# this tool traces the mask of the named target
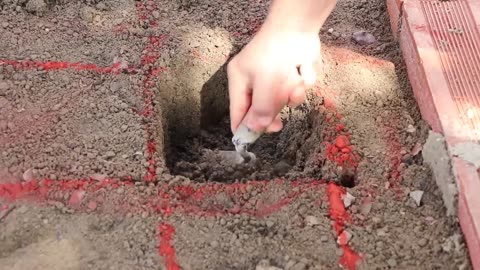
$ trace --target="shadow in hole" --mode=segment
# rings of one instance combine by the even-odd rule
[[[201,100],[200,109],[200,125],[201,129],[208,129],[218,124],[226,117],[229,112],[228,81],[226,71],[226,64],[223,64],[203,86],[200,93],[200,102]]]

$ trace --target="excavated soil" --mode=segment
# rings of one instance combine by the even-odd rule
[[[0,226],[0,269],[256,269],[261,270],[356,269],[471,269],[466,246],[456,217],[446,216],[440,193],[428,168],[423,165],[421,153],[429,128],[422,120],[412,94],[397,42],[393,39],[384,1],[341,0],[321,31],[324,71],[308,95],[308,103],[296,109],[285,109],[282,115],[285,127],[281,132],[264,136],[250,148],[259,160],[252,166],[233,166],[218,158],[218,151],[233,149],[229,130],[226,61],[246,44],[263,20],[269,3],[264,1],[69,0],[0,0]],[[419,204],[409,195],[424,192]]]

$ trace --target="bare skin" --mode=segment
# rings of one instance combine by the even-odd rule
[[[320,43],[318,32],[335,6],[336,0],[273,0],[267,18],[258,32],[240,53],[231,60],[227,68],[229,87],[231,128],[233,133],[242,122],[255,131],[276,132],[280,131],[283,126],[279,113],[287,105],[293,107],[300,105],[305,101],[305,90],[315,83],[317,72],[321,66]]]

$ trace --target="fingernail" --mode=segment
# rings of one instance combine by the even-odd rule
[[[251,129],[256,132],[260,132],[264,130],[273,122],[274,118],[269,116],[261,116],[253,118],[249,118],[246,122],[247,127]]]

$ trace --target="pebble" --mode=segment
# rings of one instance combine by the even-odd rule
[[[318,225],[319,223],[318,219],[314,216],[306,216],[305,218],[305,222],[307,226],[311,226]]]
[[[413,125],[409,124],[406,130],[408,133],[415,133],[416,129]]]
[[[328,240],[328,236],[324,235],[323,234],[320,238],[320,241],[323,242],[327,242]]]
[[[302,262],[300,262],[294,265],[294,266],[289,269],[291,270],[303,270],[307,269],[307,265],[304,263]]]
[[[344,195],[342,195],[342,199],[345,207],[346,208],[350,207],[355,200],[355,197],[349,193],[348,192]]]
[[[94,13],[92,9],[92,8],[87,6],[87,7],[82,8],[80,11],[80,16],[83,20],[87,22],[91,22],[93,21]]]
[[[97,9],[103,11],[107,9],[106,5],[104,4],[106,3],[100,2],[96,5],[96,7]]]
[[[418,241],[418,245],[421,247],[423,247],[427,245],[427,240],[424,238],[423,238]]]
[[[23,180],[28,182],[29,181],[33,180],[34,176],[33,171],[33,169],[29,168],[31,169],[28,169],[24,172],[22,176]]]
[[[357,43],[361,45],[368,45],[373,43],[376,41],[375,37],[371,34],[365,31],[358,31],[352,34],[352,39]]]
[[[0,95],[4,95],[4,92],[8,90],[9,88],[9,86],[7,82],[2,81],[1,83],[0,81]]]
[[[397,263],[395,259],[391,258],[392,259],[387,260],[387,264],[391,267],[396,267],[397,265]]]
[[[97,208],[97,203],[94,201],[90,201],[87,206],[88,208],[89,209],[93,211],[94,210]]]
[[[4,28],[7,28],[9,25],[9,23],[7,22],[2,22],[1,26]]]
[[[266,221],[266,226],[269,228],[273,226],[274,224],[274,222],[270,220]]]
[[[47,6],[44,0],[29,0],[26,5],[26,10],[31,13],[39,15],[43,15],[47,10]]]
[[[107,151],[105,154],[106,158],[111,158],[115,157],[115,152],[111,151]]]
[[[417,206],[420,206],[421,204],[422,197],[424,192],[420,190],[418,190],[410,192],[409,196],[413,199]]]

